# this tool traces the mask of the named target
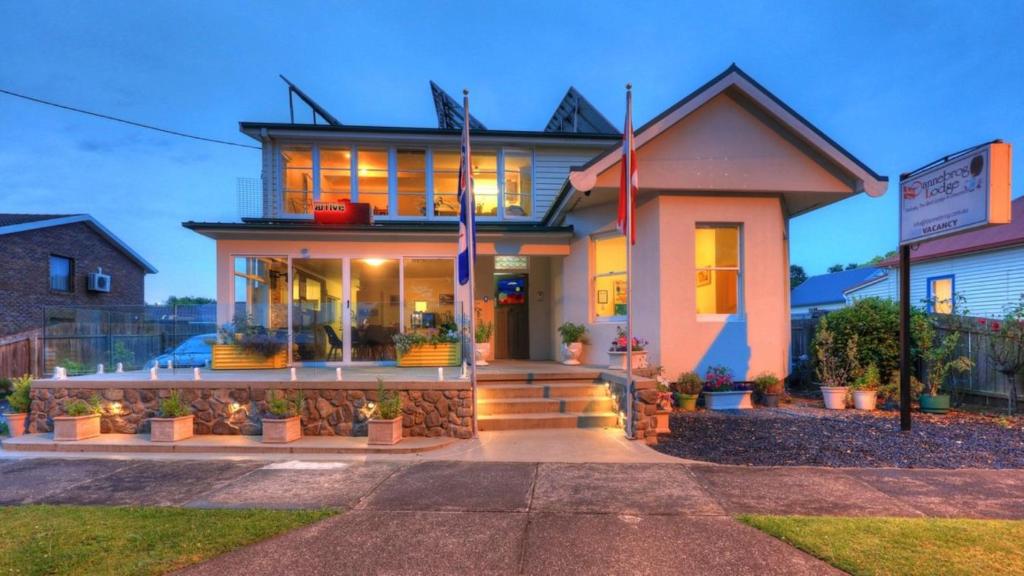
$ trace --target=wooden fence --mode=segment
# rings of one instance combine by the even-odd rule
[[[27,374],[37,376],[41,374],[40,363],[40,343],[41,331],[36,330],[0,338],[0,379],[8,379]]]
[[[962,335],[955,354],[965,356],[973,361],[974,365],[969,372],[953,377],[954,393],[961,393],[982,397],[987,405],[993,399],[998,399],[1000,404],[1004,402],[1014,403],[1021,394],[1020,373],[1015,377],[1009,377],[1000,372],[996,364],[990,356],[993,335],[987,329],[983,329],[977,318],[961,319],[954,328],[941,320],[937,322],[936,336],[941,339],[955,329]]]

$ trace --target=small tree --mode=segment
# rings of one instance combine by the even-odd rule
[[[790,289],[795,288],[807,280],[807,274],[803,267],[799,265],[791,264],[790,267]]]

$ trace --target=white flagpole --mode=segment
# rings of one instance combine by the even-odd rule
[[[475,258],[476,254],[475,219],[475,214],[471,213],[465,216],[467,227],[468,269],[469,273],[468,290],[469,310],[470,372],[471,390],[473,402],[472,433],[475,439],[478,435],[478,401],[477,378],[477,364],[475,344],[475,331],[476,327],[475,310]],[[473,184],[471,158],[471,149],[469,141],[470,120],[468,90],[464,88],[464,129],[466,133],[466,149],[463,161],[463,172],[466,178],[467,188],[466,187],[467,201],[463,204],[475,213],[475,196]]]
[[[626,417],[626,436],[631,439],[635,438],[634,422],[633,357],[632,304],[632,278],[631,273],[633,220],[632,161],[633,140],[632,129],[632,115],[631,84],[627,84],[627,129],[629,133],[625,135],[629,144],[625,152],[626,232],[626,265],[627,287],[626,320],[627,328],[626,332],[627,342]]]

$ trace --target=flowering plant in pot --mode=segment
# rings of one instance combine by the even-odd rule
[[[64,416],[54,416],[54,441],[73,441],[82,440],[99,436],[101,432],[100,424],[101,416],[101,400],[98,394],[93,394],[88,401],[77,398],[64,406]]]
[[[612,342],[608,352],[610,359],[609,369],[624,370],[627,368],[628,341],[625,330],[621,327],[617,327],[617,336]],[[632,339],[632,366],[634,369],[647,367],[647,354],[646,349],[648,341],[635,335]]]
[[[756,376],[753,382],[753,387],[759,394],[761,404],[766,407],[778,407],[781,398],[784,392],[784,383],[773,373],[766,371]]]
[[[845,409],[848,390],[848,383],[859,373],[859,366],[857,352],[857,335],[853,334],[849,336],[844,347],[837,341],[835,333],[830,329],[827,316],[821,320],[813,341],[813,345],[817,362],[816,370],[819,380],[823,398],[826,408],[838,410]]]
[[[853,393],[854,407],[858,410],[872,411],[876,408],[878,391],[881,385],[881,379],[879,371],[875,363],[870,363],[860,376],[854,380],[851,386]]]
[[[402,437],[401,397],[398,391],[386,391],[383,384],[383,380],[378,378],[377,402],[371,409],[371,415],[368,425],[368,443],[376,445],[392,445],[398,443]]]
[[[563,365],[579,365],[586,333],[587,329],[584,324],[577,324],[570,322],[566,322],[557,327],[562,340]]]
[[[184,400],[179,390],[173,390],[168,397],[161,400],[159,404],[159,417],[150,418],[150,440],[154,442],[173,442],[193,437],[194,416],[191,411],[189,403]]]
[[[301,390],[296,392],[290,400],[285,393],[278,395],[271,391],[267,395],[265,414],[262,420],[262,443],[289,443],[302,437],[301,420],[302,409],[305,403],[305,395]]]
[[[723,365],[713,365],[708,367],[705,373],[703,390],[705,398],[705,406],[710,410],[723,410],[746,409],[752,408],[751,397],[752,391],[746,384],[735,381],[731,369]]]
[[[703,382],[698,373],[691,371],[681,373],[671,386],[675,396],[676,404],[682,411],[695,411],[699,396],[703,387]]]
[[[29,409],[31,402],[30,393],[32,378],[27,374],[13,379],[11,391],[7,398],[9,409],[5,414],[8,425],[9,432],[12,437],[20,436],[25,432]]]

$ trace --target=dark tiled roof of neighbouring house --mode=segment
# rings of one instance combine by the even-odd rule
[[[41,221],[68,217],[73,215],[63,214],[31,214],[9,213],[0,213],[0,227]]]
[[[51,214],[0,214],[0,236],[11,234],[26,233],[31,231],[53,227],[79,223],[83,223],[105,239],[136,263],[148,273],[156,273],[157,269],[153,266],[113,233],[88,214],[55,215]]]
[[[820,275],[811,277],[791,291],[791,307],[818,305],[845,301],[844,292],[872,281],[880,279],[887,274],[884,269],[873,267],[863,267],[855,269]]]

